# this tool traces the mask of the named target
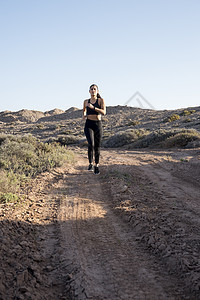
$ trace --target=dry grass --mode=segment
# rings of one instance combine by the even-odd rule
[[[61,166],[64,161],[68,161],[69,162],[73,160],[73,154],[64,147],[56,143],[49,144],[41,142],[37,139],[31,135],[19,136],[9,135],[0,135],[0,192],[1,190],[0,197],[1,201],[15,198],[15,196],[12,197],[11,194],[15,195],[15,194],[19,193],[20,188],[31,178],[38,174],[51,169],[57,166]]]

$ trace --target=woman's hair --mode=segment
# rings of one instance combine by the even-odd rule
[[[90,89],[95,86],[95,88],[96,86],[98,90],[98,86],[96,84],[92,84],[90,87]],[[97,94],[97,98],[102,98],[98,92]]]

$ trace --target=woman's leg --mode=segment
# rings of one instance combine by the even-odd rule
[[[88,143],[88,155],[89,163],[91,164],[93,161],[93,157],[94,141],[94,134],[93,130],[89,127],[88,123],[86,122],[84,130]]]
[[[102,124],[99,120],[97,123],[96,121],[96,126],[94,132],[94,144],[95,160],[95,164],[98,165],[99,163],[100,152],[100,148],[102,136]]]

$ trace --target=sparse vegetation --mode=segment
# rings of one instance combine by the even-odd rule
[[[128,124],[126,125],[129,126],[135,126],[140,124],[141,123],[137,120],[129,120]]]
[[[7,202],[11,200],[8,199],[16,199],[14,195],[18,193],[21,187],[31,178],[42,172],[49,170],[54,167],[59,166],[65,161],[70,161],[73,157],[72,153],[68,151],[65,147],[61,146],[57,143],[48,144],[41,142],[30,134],[23,136],[7,135],[3,134],[5,135],[0,135],[0,176],[1,174],[0,183],[0,191],[1,189],[0,197],[1,201]]]
[[[190,118],[188,118],[183,122],[188,123],[192,121]]]
[[[0,203],[16,202],[19,200],[19,196],[15,194],[8,192],[10,193],[1,193],[0,196]]]
[[[165,121],[168,122],[172,122],[180,119],[180,116],[177,114],[172,114],[172,115],[168,117]]]
[[[38,124],[37,127],[39,129],[44,129],[44,125],[42,124]]]
[[[143,129],[127,129],[129,130],[119,132],[116,134],[112,135],[109,139],[104,142],[104,146],[107,147],[119,147],[132,143],[137,140],[140,139],[148,134],[148,131],[147,131]]]
[[[124,106],[116,106],[112,107],[107,107],[107,115],[102,117],[103,133],[103,138],[102,145],[106,147],[117,147],[126,146],[131,148],[154,147],[164,147],[163,143],[167,138],[171,137],[180,132],[187,129],[195,129],[199,132],[200,107],[181,109],[170,111],[166,110],[156,111]],[[9,112],[4,112],[0,113],[0,126],[1,132],[9,133],[17,135],[28,133],[32,133],[37,138],[46,143],[58,143],[61,145],[78,145],[83,146],[87,144],[84,132],[84,122],[82,119],[81,110],[72,108],[63,113],[58,110],[44,113],[24,110],[15,113]],[[189,142],[192,147],[198,147],[199,143],[198,140]]]
[[[166,140],[163,144],[163,145],[165,148],[178,147],[183,147],[187,146],[188,143],[196,140],[200,140],[200,133],[195,130],[189,129],[191,130],[182,130],[181,132],[177,133],[170,137],[166,139]]]
[[[192,115],[190,114],[197,112],[194,110],[185,110],[179,114],[181,115],[179,116],[183,116]]]
[[[181,158],[180,161],[183,162],[189,162],[189,160],[187,159]]]
[[[57,140],[61,145],[66,145],[75,144],[79,143],[79,138],[73,135],[67,135],[65,136],[59,136]]]
[[[167,130],[161,129],[156,131],[150,132],[143,130],[138,130],[127,130],[114,135],[109,138],[104,144],[105,147],[119,147],[127,145],[129,149],[138,148],[146,148],[148,147],[153,148],[157,147],[162,148],[181,147],[185,147],[189,143],[193,141],[200,140],[200,134],[197,130],[191,129],[175,129]]]

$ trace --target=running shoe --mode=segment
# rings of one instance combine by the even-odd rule
[[[95,175],[99,175],[100,173],[99,168],[96,166],[94,166],[94,173]]]
[[[88,171],[92,171],[93,167],[93,165],[91,164],[89,164]]]

